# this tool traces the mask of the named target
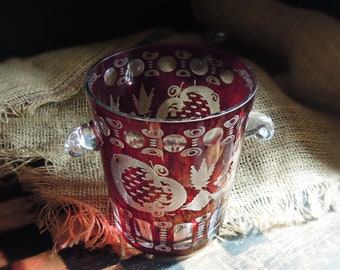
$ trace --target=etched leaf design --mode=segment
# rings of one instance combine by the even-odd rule
[[[182,207],[182,209],[187,210],[199,211],[203,209],[209,202],[211,199],[211,195],[207,190],[203,190],[203,188],[195,197],[191,202],[186,205]]]
[[[147,93],[145,89],[143,83],[141,86],[138,99],[134,94],[133,96],[133,100],[136,108],[137,108],[139,116],[140,115],[145,115],[149,113],[150,112],[150,108],[152,101],[152,100],[154,93],[154,88],[153,87],[149,95]]]
[[[110,106],[113,110],[118,111],[119,111],[120,104],[119,102],[119,98],[118,96],[116,101],[115,102],[112,95],[110,95]]]
[[[200,167],[197,171],[196,168],[193,166],[191,166],[191,181],[194,187],[198,190],[202,189],[202,188],[207,186],[209,182],[210,176],[211,176],[215,166],[214,165],[212,166],[208,169],[206,159],[203,159],[201,163]]]

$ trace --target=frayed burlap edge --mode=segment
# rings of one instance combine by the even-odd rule
[[[92,250],[110,245],[113,251],[120,255],[122,259],[128,258],[141,252],[128,244],[122,237],[110,220],[106,217],[111,215],[107,215],[94,207],[77,199],[71,198],[68,196],[46,196],[43,190],[50,187],[50,182],[53,181],[53,177],[47,170],[40,168],[34,168],[22,167],[17,173],[24,190],[32,192],[31,199],[36,202],[36,224],[42,233],[48,230],[53,240],[53,244],[52,251],[54,255],[60,250],[82,243],[86,249]],[[107,210],[111,211],[111,203],[107,197]]]
[[[264,232],[274,228],[298,225],[322,218],[323,216],[332,211],[337,212],[340,210],[340,179],[332,179],[318,184],[313,184],[298,192],[288,193],[285,197],[265,196],[257,198],[251,205],[247,205],[228,207],[225,214],[224,221],[219,232],[221,237],[227,237],[241,235],[248,235],[249,233]]]

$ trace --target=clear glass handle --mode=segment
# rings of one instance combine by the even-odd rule
[[[274,134],[274,124],[271,118],[268,116],[262,113],[256,112],[250,112],[246,129],[246,134],[245,132],[246,137],[253,136],[257,139],[260,140],[268,140],[272,138]]]
[[[76,157],[83,155],[85,149],[92,150],[98,150],[100,147],[100,138],[99,134],[96,130],[95,123],[91,121],[88,123],[86,123],[76,128],[70,133],[65,141],[64,145],[65,151],[67,151],[71,156]]]
[[[103,131],[105,135],[108,132],[103,125],[99,126],[93,121],[91,121],[76,128],[70,133],[65,141],[64,146],[65,150],[73,157],[78,157],[83,155],[86,149],[89,150],[99,150],[102,144],[102,139],[101,134]],[[253,136],[257,139],[262,140],[267,140],[271,139],[274,134],[274,124],[271,118],[263,113],[255,112],[251,112],[249,115],[245,136],[248,137]]]

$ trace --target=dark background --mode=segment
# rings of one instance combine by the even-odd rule
[[[0,3],[0,23],[1,27],[0,40],[0,61],[13,57],[22,57],[31,56],[44,51],[75,45],[87,44],[92,42],[105,40],[156,27],[166,27],[178,32],[200,32],[208,30],[197,21],[192,13],[190,0],[154,0],[142,1],[112,0],[68,1],[59,0],[31,1],[5,0]],[[281,0],[303,8],[315,9],[340,19],[339,0]]]

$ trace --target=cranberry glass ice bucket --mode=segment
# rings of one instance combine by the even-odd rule
[[[66,150],[73,156],[83,155],[84,149],[100,150],[105,176],[113,206],[115,225],[130,245],[144,252],[159,255],[186,255],[204,246],[217,235],[221,223],[245,136],[251,134],[263,139],[269,139],[273,133],[273,126],[270,118],[258,113],[251,113],[257,85],[255,75],[249,67],[239,59],[224,52],[209,48],[186,44],[157,44],[132,48],[112,54],[98,62],[89,70],[85,80],[87,94],[93,114],[93,120],[78,127],[70,133],[65,143]]]

